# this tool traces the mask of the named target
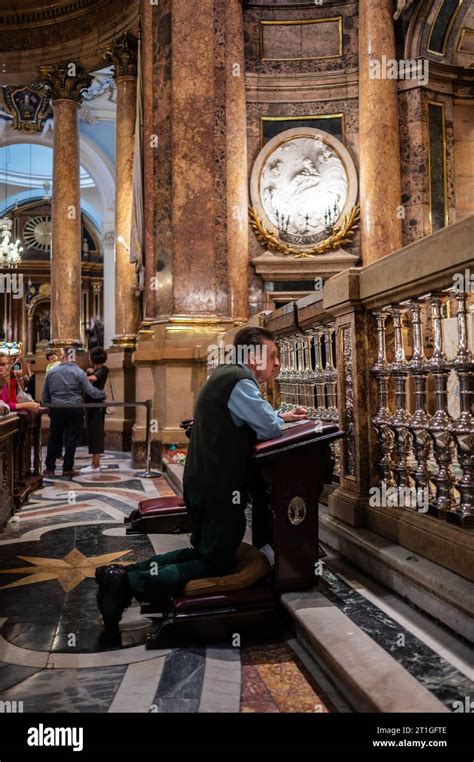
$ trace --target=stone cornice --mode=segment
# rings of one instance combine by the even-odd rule
[[[344,98],[358,98],[358,70],[336,72],[287,74],[266,74],[246,73],[247,102],[273,102],[291,100],[310,101],[322,98],[332,100],[338,100]]]
[[[0,29],[11,30],[23,28],[35,28],[73,19],[107,4],[108,0],[58,0],[55,2],[50,2],[47,7],[26,9],[22,11],[0,11]]]

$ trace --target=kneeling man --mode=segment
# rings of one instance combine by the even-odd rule
[[[192,530],[191,547],[170,552],[127,567],[113,565],[99,568],[95,575],[99,585],[98,604],[103,617],[106,635],[115,640],[119,633],[118,625],[124,611],[134,596],[138,601],[157,602],[180,593],[190,580],[230,574],[234,570],[236,552],[244,536],[246,525],[245,512],[253,470],[249,456],[256,441],[281,436],[283,421],[296,421],[306,418],[306,409],[299,407],[285,413],[277,413],[261,395],[259,385],[270,380],[280,367],[274,336],[270,331],[259,327],[245,327],[237,333],[234,341],[233,362],[219,365],[201,389],[195,406],[194,421],[184,473],[184,498]]]

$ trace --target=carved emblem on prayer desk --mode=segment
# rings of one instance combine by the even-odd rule
[[[307,508],[304,499],[298,496],[294,496],[291,500],[288,506],[288,518],[290,522],[293,526],[297,526],[301,524],[305,519],[307,514]]]

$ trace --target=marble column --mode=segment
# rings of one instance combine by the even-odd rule
[[[215,315],[217,295],[215,231],[215,157],[214,153],[215,97],[215,61],[214,0],[199,0],[199,4],[188,0],[172,0],[172,78],[171,83],[173,107],[172,131],[173,179],[172,213],[173,217],[173,285],[174,311],[176,315]]]
[[[27,354],[29,355],[34,353],[34,331],[33,314],[28,313],[27,318]]]
[[[82,91],[91,85],[92,79],[83,68],[73,63],[41,68],[42,80],[50,89],[54,115],[53,164],[52,231],[51,266],[51,345],[57,346],[68,345],[80,348],[82,344],[80,337],[81,305],[81,210],[80,199],[79,120],[78,116]]]
[[[104,335],[104,347],[110,347],[114,335],[115,317],[115,238],[114,225],[109,223],[104,223],[103,247],[104,269],[104,307],[103,311]]]
[[[396,79],[388,79],[383,64],[396,58],[392,0],[359,0],[359,100],[360,150],[360,191],[362,250],[363,265],[368,264],[402,247],[402,225],[400,212],[401,196],[399,117]]]
[[[106,52],[105,57],[114,67],[114,73],[117,89],[116,140],[116,192],[115,225],[116,256],[115,265],[115,336],[112,343],[123,349],[133,349],[139,322],[139,300],[136,294],[136,266],[130,262],[130,248],[133,196],[133,168],[137,89],[137,40],[131,34],[127,33],[116,40],[114,46]]]
[[[152,140],[152,135],[156,134],[154,123],[154,93],[155,85],[153,75],[154,54],[153,37],[153,13],[157,8],[152,6],[149,0],[141,0],[140,10],[142,23],[141,50],[143,81],[143,123],[144,131],[143,152],[144,214],[144,253],[145,275],[144,312],[145,320],[155,317],[155,294],[150,285],[156,274],[154,231],[154,211],[155,199],[153,189],[155,166],[155,155],[157,147]]]
[[[243,13],[241,0],[227,0],[226,6],[226,145],[227,213],[227,236],[229,303],[231,316],[237,321],[246,321],[248,314],[248,204],[247,128]]]

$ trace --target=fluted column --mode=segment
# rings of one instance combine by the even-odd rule
[[[247,136],[244,41],[243,13],[241,0],[227,0],[226,5],[226,161],[227,187],[227,238],[229,302],[231,316],[238,321],[245,321],[248,316],[248,189]]]
[[[399,209],[401,201],[400,147],[397,90],[397,80],[384,77],[383,61],[396,58],[392,0],[359,0],[359,86],[360,192],[362,249],[363,265],[368,264],[402,247],[402,230]]]
[[[54,115],[52,226],[51,271],[51,344],[56,346],[67,345],[81,347],[80,331],[81,309],[81,222],[80,189],[79,128],[78,114],[83,90],[93,81],[83,68],[73,63],[67,63],[42,68],[43,81],[50,89]]]
[[[116,183],[115,238],[116,251],[115,272],[115,336],[112,343],[122,348],[133,348],[139,321],[139,302],[136,293],[136,274],[135,265],[130,262],[130,247],[133,193],[133,168],[137,89],[137,39],[128,33],[117,39],[113,47],[106,52],[106,59],[113,63],[117,92],[116,133]]]

